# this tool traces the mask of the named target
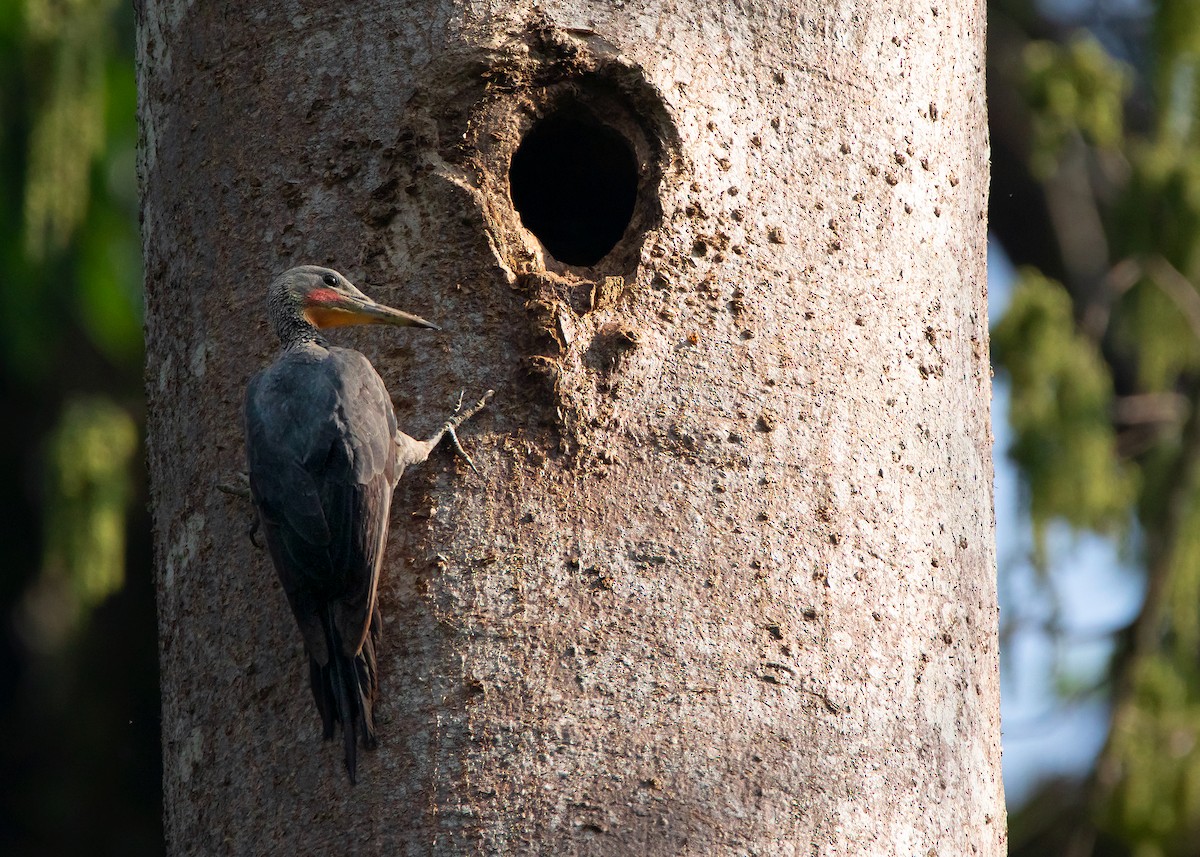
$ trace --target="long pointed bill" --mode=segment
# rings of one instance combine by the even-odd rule
[[[401,326],[413,326],[436,330],[441,328],[417,316],[409,314],[375,302],[365,297],[361,298],[338,294],[337,300],[308,306],[305,310],[305,314],[313,325],[320,328],[367,324],[379,324]]]

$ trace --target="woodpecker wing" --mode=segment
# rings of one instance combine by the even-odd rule
[[[321,612],[327,609],[345,654],[354,657],[365,642],[374,609],[380,561],[387,534],[391,497],[397,478],[394,413],[383,382],[363,354],[350,350],[311,345],[291,349],[252,379],[248,387],[244,413],[251,491],[263,524],[270,552],[310,654],[323,666],[329,659]]]

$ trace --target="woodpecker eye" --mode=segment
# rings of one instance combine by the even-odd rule
[[[337,279],[332,273],[328,273],[323,276],[323,281],[326,286],[333,287],[337,287]]]

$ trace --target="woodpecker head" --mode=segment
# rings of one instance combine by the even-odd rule
[[[286,342],[297,328],[309,327],[318,329],[359,324],[384,324],[402,326],[414,326],[437,330],[435,325],[421,318],[375,302],[364,294],[337,271],[317,266],[300,266],[284,272],[270,284],[268,296],[268,312],[279,338]]]

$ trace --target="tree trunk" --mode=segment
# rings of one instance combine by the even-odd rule
[[[916,7],[873,0],[748,4],[437,3],[269,4],[245,19],[208,3],[181,7],[145,0],[139,38],[150,424],[163,685],[166,826],[171,853],[1003,854],[1005,834],[1000,768],[985,281],[987,154],[983,91],[983,2],[944,0]],[[366,352],[392,390],[401,427],[417,436],[437,428],[458,397],[496,388],[494,404],[461,432],[480,472],[441,452],[398,487],[382,584],[380,748],[360,759],[358,787],[347,783],[337,743],[322,744],[300,641],[267,557],[244,538],[251,508],[213,487],[244,466],[239,413],[246,380],[277,348],[265,321],[265,288],[273,274],[305,261],[337,267],[374,297],[442,324],[445,331],[335,331],[336,340]]]

